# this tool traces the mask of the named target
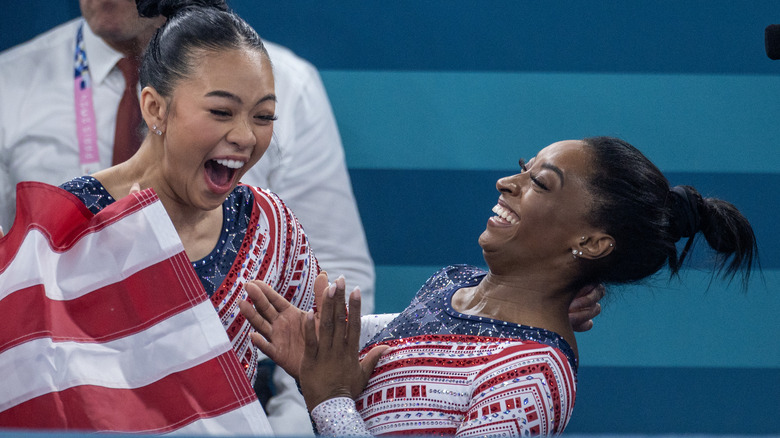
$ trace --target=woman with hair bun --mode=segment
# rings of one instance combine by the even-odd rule
[[[690,186],[671,187],[659,169],[632,145],[616,138],[597,137],[557,142],[544,148],[515,175],[499,179],[495,186],[501,194],[479,242],[489,271],[466,265],[449,266],[432,275],[403,313],[382,318],[363,317],[363,342],[359,341],[361,333],[359,290],[350,294],[349,319],[343,304],[345,283],[340,278],[330,287],[318,314],[304,314],[291,306],[266,285],[249,283],[246,288],[254,305],[242,303],[241,310],[260,333],[252,339],[265,352],[300,380],[306,403],[321,434],[334,436],[399,434],[472,436],[477,435],[527,436],[561,434],[571,418],[576,393],[577,343],[566,312],[581,285],[594,283],[619,284],[638,282],[668,265],[673,276],[680,270],[695,236],[702,235],[717,255],[713,268],[729,280],[742,271],[745,286],[757,252],[755,236],[747,219],[729,202],[703,197]],[[675,243],[686,237],[688,242],[679,254]]]
[[[142,116],[148,132],[139,150],[127,161],[89,176],[76,178],[60,186],[79,197],[94,214],[134,190],[152,188],[159,197],[177,231],[187,253],[231,340],[234,350],[250,381],[255,379],[258,353],[249,340],[250,326],[238,311],[238,302],[244,299],[243,283],[253,278],[270,283],[301,309],[309,309],[313,303],[313,284],[319,268],[301,225],[281,200],[271,192],[239,184],[242,177],[264,154],[272,138],[276,100],[271,61],[257,32],[219,0],[137,0],[138,12],[145,17],[165,16],[167,20],[157,31],[144,53],[140,69]]]

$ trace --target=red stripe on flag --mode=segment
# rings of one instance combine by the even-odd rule
[[[65,251],[86,234],[98,231],[158,200],[157,196],[151,189],[131,195],[126,201],[113,203],[101,211],[100,217],[95,217],[76,196],[60,188],[37,182],[22,182],[17,185],[17,209],[13,227],[3,239],[3,245],[0,245],[0,272],[2,272],[13,257],[30,229],[37,229],[46,235],[53,251],[60,252]]]
[[[262,408],[231,350],[217,357],[192,368],[172,374],[144,387],[129,389],[119,389],[90,385],[83,385],[40,396],[0,412],[0,424],[9,428],[24,428],[161,433],[173,431],[202,418],[211,418],[255,402],[258,410]]]
[[[120,282],[97,289],[80,297],[65,301],[49,299],[45,294],[44,285],[36,285],[13,292],[0,301],[0,313],[3,317],[4,329],[0,331],[0,352],[30,340],[47,337],[55,341],[106,342],[142,331],[171,316],[193,307],[207,298],[191,268],[187,270],[175,265],[189,262],[183,252],[171,258],[142,270]],[[153,277],[157,285],[150,288],[148,282]],[[182,281],[183,274],[191,274],[189,281]],[[165,287],[181,283],[183,287]],[[30,316],[46,314],[45,318]]]

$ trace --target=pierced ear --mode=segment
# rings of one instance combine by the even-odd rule
[[[167,112],[167,101],[153,88],[147,85],[141,92],[140,100],[142,116],[148,127],[156,126],[158,129],[165,130],[165,124]]]
[[[595,260],[609,255],[614,250],[615,241],[613,237],[605,233],[599,232],[583,236],[576,245],[577,257]]]

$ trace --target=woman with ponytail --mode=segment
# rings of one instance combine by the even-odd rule
[[[572,415],[576,391],[577,343],[566,312],[581,285],[594,283],[619,284],[637,282],[668,266],[672,276],[679,272],[695,238],[701,234],[717,256],[712,269],[729,280],[741,272],[746,283],[757,252],[755,236],[747,219],[729,202],[703,197],[691,186],[671,187],[659,169],[632,145],[615,138],[599,137],[553,143],[522,165],[520,173],[497,180],[500,196],[479,242],[489,271],[462,265],[446,267],[431,277],[402,314],[363,318],[362,337],[359,316],[359,290],[350,294],[349,319],[343,306],[344,288],[341,278],[331,287],[318,313],[306,315],[293,308],[264,284],[246,285],[253,304],[242,303],[242,311],[263,336],[255,335],[254,342],[292,374],[299,376],[304,397],[320,432],[326,435],[412,434],[421,435],[545,435],[562,433]],[[678,254],[677,241],[688,239]]]
[[[152,189],[160,199],[176,229],[194,269],[220,317],[248,379],[255,381],[258,353],[247,337],[251,328],[238,311],[238,302],[244,299],[243,283],[250,279],[259,279],[273,285],[296,305],[307,310],[313,305],[313,284],[319,268],[301,225],[281,200],[271,192],[240,184],[241,177],[265,154],[273,134],[276,100],[271,61],[257,32],[219,0],[137,0],[137,8],[142,17],[165,17],[166,21],[156,32],[143,55],[140,70],[142,116],[148,132],[139,150],[127,161],[89,176],[76,178],[60,186],[79,197],[94,214],[134,190]]]

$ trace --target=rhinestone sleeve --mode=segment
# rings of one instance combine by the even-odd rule
[[[362,417],[356,410],[354,401],[347,397],[337,397],[323,402],[318,405],[312,410],[311,415],[317,427],[319,434],[325,436],[372,436],[365,427]]]

